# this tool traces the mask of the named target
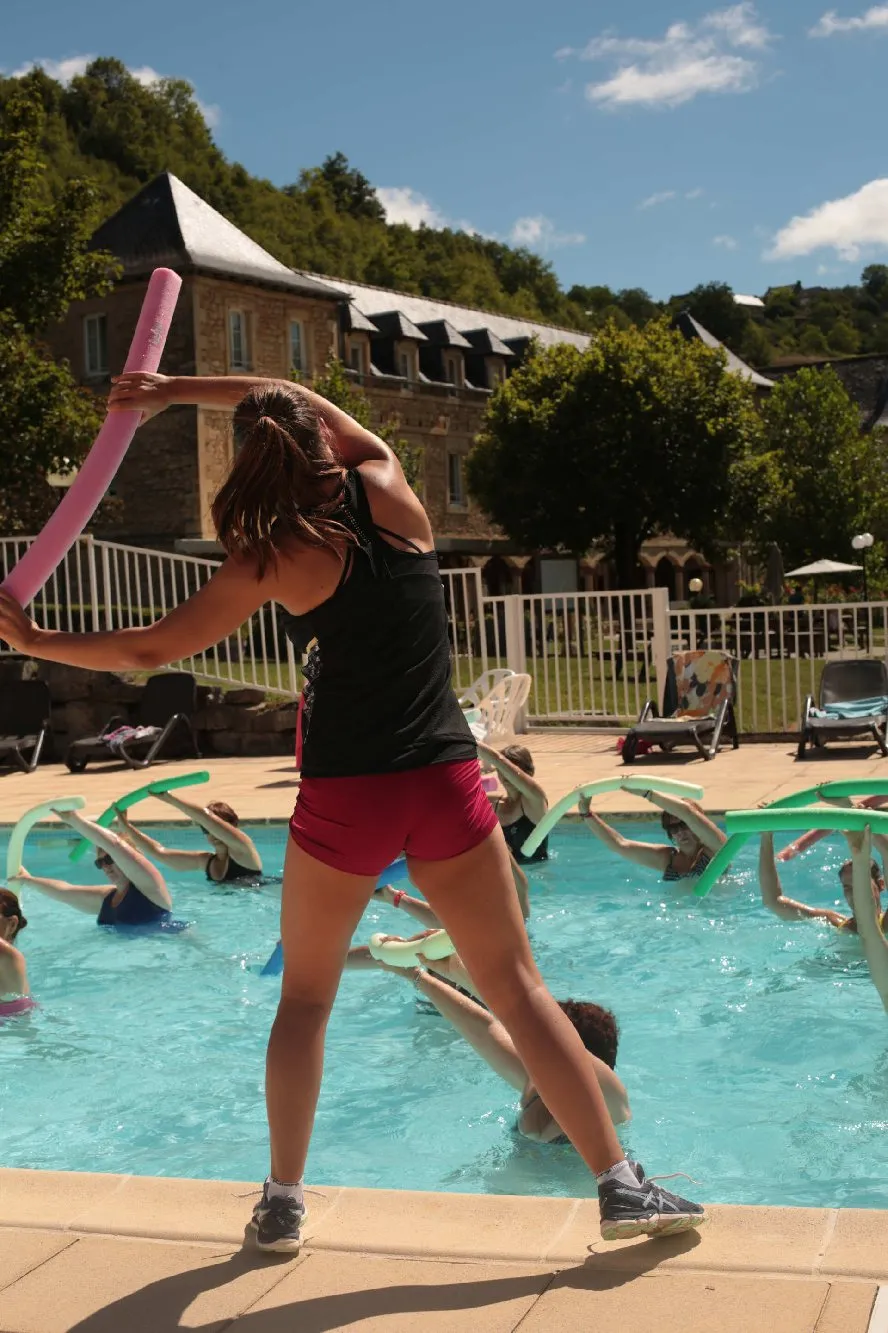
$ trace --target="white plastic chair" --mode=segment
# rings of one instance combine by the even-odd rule
[[[511,669],[492,669],[484,672],[459,696],[459,702],[462,707],[472,707],[476,709],[480,706],[481,701],[488,695],[499,682],[516,674]]]
[[[513,673],[495,684],[492,689],[478,704],[479,721],[469,724],[476,738],[489,745],[503,745],[514,741],[516,733],[516,723],[529,695],[532,679],[529,674]]]

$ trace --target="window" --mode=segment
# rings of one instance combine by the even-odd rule
[[[289,326],[289,343],[290,369],[301,373],[307,369],[305,357],[305,344],[303,327],[301,322],[297,320],[291,320]]]
[[[88,376],[99,376],[108,374],[107,333],[107,316],[103,314],[85,316],[84,327],[85,370]]]
[[[496,361],[492,361],[488,363],[488,387],[494,389],[506,379],[505,368],[501,362]]]
[[[459,363],[456,357],[448,356],[445,360],[445,375],[447,382],[455,386],[459,384],[460,380],[459,371]]]
[[[252,368],[252,363],[249,333],[249,321],[246,313],[239,310],[229,310],[228,314],[229,328],[229,365],[231,370],[248,370]]]
[[[462,508],[466,506],[466,500],[464,484],[463,463],[463,455],[455,453],[448,453],[448,503],[451,508]]]
[[[397,372],[400,377],[409,380],[413,380],[413,355],[411,350],[401,350],[398,352],[397,365]]]
[[[350,343],[349,358],[350,356],[350,368],[360,374],[363,374],[365,370],[364,351],[364,346],[359,340],[355,340]]]

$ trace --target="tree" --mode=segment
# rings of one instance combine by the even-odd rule
[[[653,533],[669,531],[704,549],[721,536],[735,535],[765,503],[769,462],[760,447],[760,426],[750,385],[725,371],[726,357],[698,341],[688,342],[661,318],[642,329],[605,326],[586,351],[564,344],[536,351],[492,396],[481,437],[468,460],[469,488],[490,517],[526,549],[564,550],[579,555],[600,544],[615,558],[620,586],[634,586],[639,547]]]
[[[719,340],[735,351],[739,348],[749,321],[747,309],[736,304],[731,286],[723,283],[710,282],[698,286],[685,296],[673,298],[670,304],[673,310],[687,309],[694,318]]]
[[[44,201],[41,189],[42,162],[39,147],[45,116],[39,85],[22,86],[6,103],[0,125],[0,441],[0,522],[7,533],[39,526],[52,509],[56,496],[45,480],[48,472],[69,472],[87,452],[102,418],[91,396],[78,388],[67,366],[57,364],[34,337],[49,322],[62,317],[71,301],[108,290],[115,271],[110,256],[86,249],[95,219],[91,217],[92,191],[83,181],[68,181],[53,206]]]
[[[320,177],[330,190],[338,211],[356,218],[364,218],[384,222],[386,217],[385,210],[369,180],[359,171],[351,167],[345,155],[341,151],[327,157],[319,170]]]
[[[888,517],[888,484],[884,464],[884,440],[861,433],[858,411],[835,372],[829,367],[822,369],[805,368],[778,381],[762,409],[765,445],[776,469],[770,512],[762,526],[762,534],[778,543],[788,565],[793,566],[818,558],[849,559],[852,535],[868,529],[878,535],[885,534]]]
[[[372,424],[371,400],[350,380],[342,361],[331,355],[322,374],[314,376],[312,387],[314,391],[349,414],[361,425],[372,431],[388,443],[398,457],[408,483],[415,492],[421,495],[423,479],[423,449],[397,437],[397,426],[391,423]]]
[[[840,318],[833,325],[827,336],[831,350],[843,355],[852,355],[860,350],[860,336],[848,320]]]

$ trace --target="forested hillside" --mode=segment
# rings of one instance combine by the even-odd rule
[[[711,282],[659,304],[641,289],[615,290],[591,283],[563,291],[550,264],[532,252],[458,231],[390,225],[369,181],[340,154],[333,152],[320,167],[294,168],[294,182],[281,189],[228,161],[217,147],[188,84],[174,79],[143,87],[118,60],[103,57],[65,87],[37,69],[24,78],[38,90],[46,111],[43,151],[48,165],[42,185],[47,198],[60,198],[66,181],[86,177],[96,189],[96,225],[160,171],[168,169],[282,261],[297,267],[591,331],[613,318],[620,326],[643,322],[664,311],[689,308],[705,326],[753,364],[765,365],[782,356],[888,352],[888,265],[869,265],[858,286],[830,289],[776,288],[767,293],[763,312],[734,306],[730,287]],[[16,81],[0,78],[0,135],[6,105]]]

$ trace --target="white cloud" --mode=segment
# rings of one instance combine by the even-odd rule
[[[11,77],[16,78],[21,78],[37,66],[41,67],[49,77],[66,85],[70,80],[83,74],[90,63],[96,59],[96,55],[80,55],[58,60],[42,59],[25,63],[12,72]]]
[[[442,228],[450,225],[447,218],[427,199],[417,192],[407,187],[376,187],[376,194],[386,213],[386,218],[389,223],[402,223],[413,229],[418,229],[422,224],[429,227]]]
[[[859,16],[841,17],[834,10],[826,12],[809,31],[810,37],[829,37],[839,33],[859,31],[888,31],[888,3],[871,7]]]
[[[20,78],[37,66],[41,67],[49,77],[64,84],[84,74],[88,65],[96,59],[95,55],[89,54],[69,57],[61,60],[40,59],[28,62],[13,71],[11,77]],[[147,65],[138,67],[128,67],[128,72],[143,86],[150,87],[166,77]],[[195,96],[195,101],[209,127],[217,126],[221,117],[220,109],[217,105],[205,103]]]
[[[700,198],[705,194],[705,190],[701,187],[696,187],[693,189],[686,192],[684,197],[688,200],[694,200]]]
[[[844,197],[823,203],[805,215],[793,217],[776,235],[766,258],[775,260],[807,255],[819,249],[832,248],[843,261],[856,261],[865,248],[888,249],[888,179],[882,178],[868,182],[857,191]]]
[[[542,214],[517,219],[508,238],[511,244],[530,249],[546,250],[571,245],[580,245],[586,242],[585,234],[559,232],[552,220]]]
[[[726,234],[720,234],[712,238],[712,244],[717,247],[732,251],[738,249],[738,241],[733,237]]]
[[[747,1],[707,14],[695,24],[675,21],[660,38],[621,37],[612,32],[604,32],[581,49],[563,48],[555,54],[559,60],[574,56],[587,61],[609,61],[614,68],[608,78],[586,85],[586,97],[595,104],[608,108],[635,105],[675,107],[703,93],[747,92],[757,84],[761,62],[748,53],[764,53],[774,36],[758,19],[754,4]]]
[[[662,204],[676,198],[676,190],[663,190],[665,191],[655,192],[640,202],[638,206],[639,210],[645,210]]]

